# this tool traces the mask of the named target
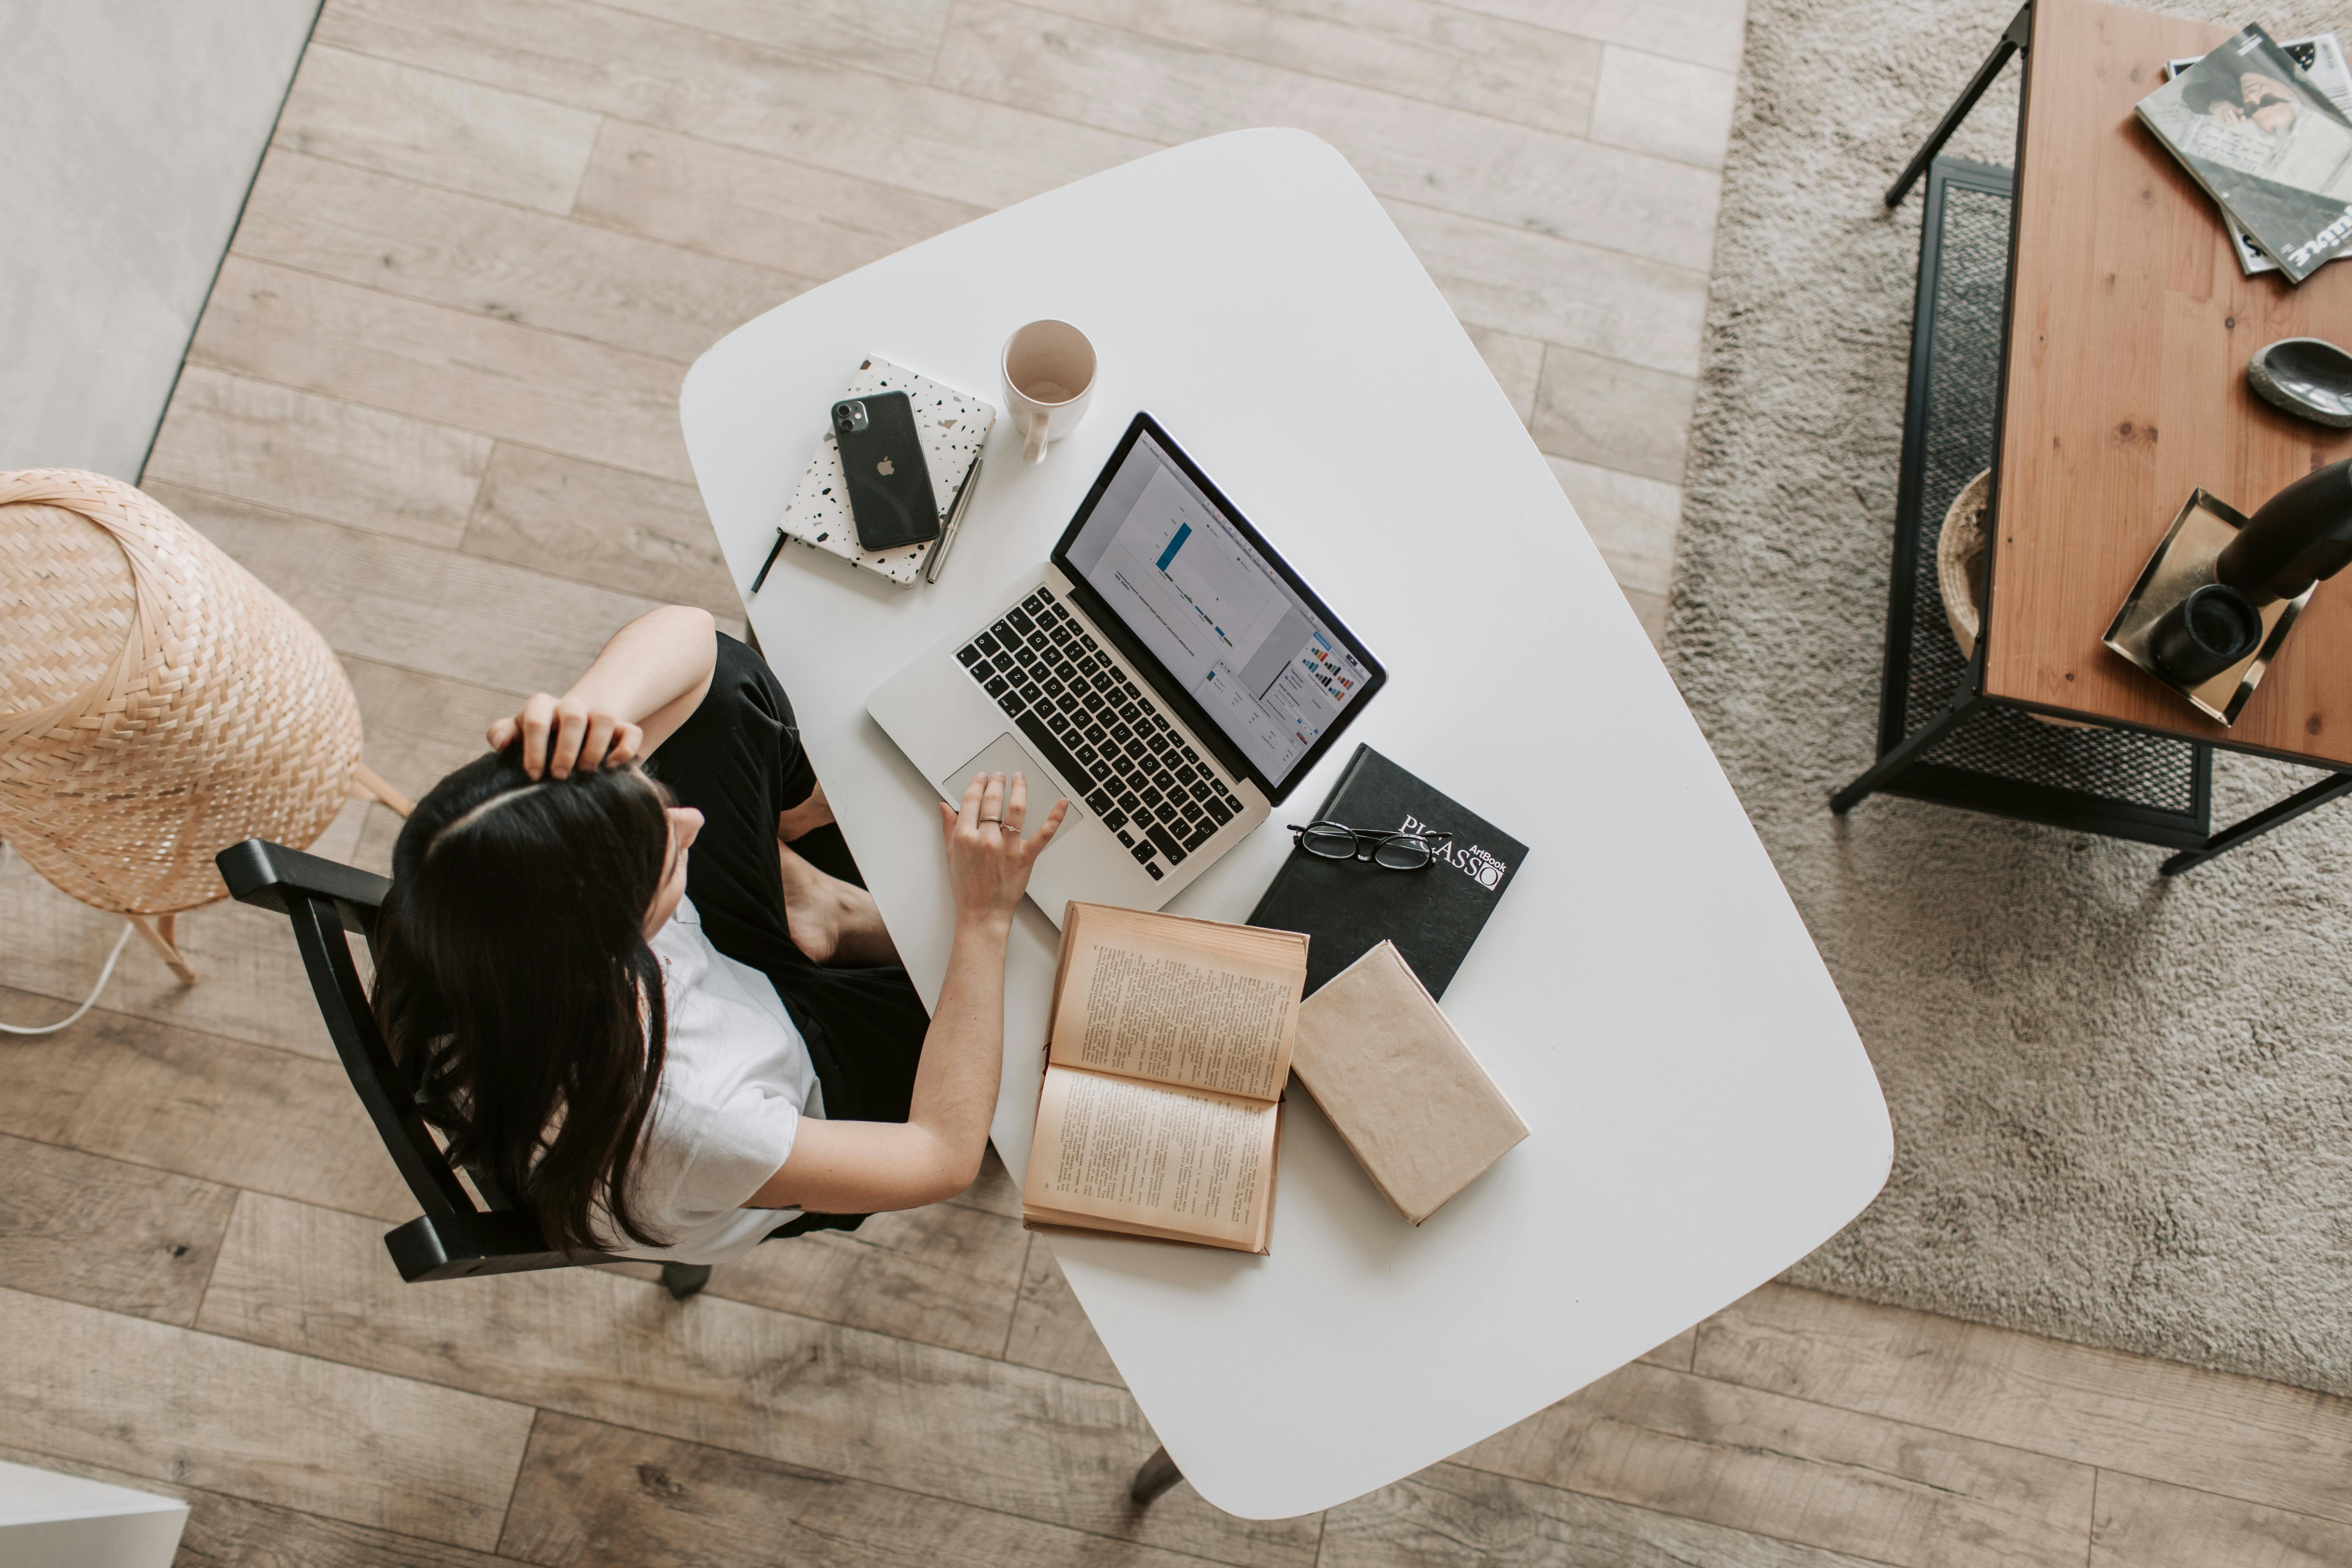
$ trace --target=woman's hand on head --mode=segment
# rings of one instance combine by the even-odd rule
[[[502,752],[520,738],[522,764],[528,776],[566,778],[576,769],[621,766],[640,756],[644,732],[638,724],[619,719],[615,714],[568,696],[561,699],[541,691],[530,697],[518,715],[499,718],[489,726],[486,737],[491,749]]]
[[[1058,800],[1038,829],[1024,839],[1021,833],[1028,807],[1025,774],[975,774],[958,806],[940,804],[950,887],[960,918],[985,919],[1005,925],[1025,889],[1033,864],[1056,834],[1068,811],[1067,799]]]

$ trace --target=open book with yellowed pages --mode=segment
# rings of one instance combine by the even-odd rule
[[[1307,966],[1307,939],[1300,934],[1072,901],[1066,913],[1037,1120],[1023,1194],[1024,1224],[1030,1228],[1117,1234],[1215,1246],[1262,1255],[1268,1251],[1281,1121],[1281,1094],[1290,1068]]]

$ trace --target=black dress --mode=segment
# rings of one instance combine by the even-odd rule
[[[798,736],[789,699],[764,659],[750,647],[720,632],[713,683],[699,707],[646,763],[647,771],[706,819],[688,857],[687,890],[716,950],[766,974],[806,1042],[830,1120],[906,1121],[929,1016],[900,966],[817,965],[793,944],[787,929],[776,838],[778,814],[807,800],[817,781]],[[862,879],[837,828],[827,826],[794,842],[793,849],[821,869],[862,887]],[[772,1234],[782,1237],[819,1228],[855,1229],[865,1215],[803,1215]]]

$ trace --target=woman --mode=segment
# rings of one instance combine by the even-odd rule
[[[928,1019],[845,849],[795,731],[789,701],[764,661],[697,609],[670,606],[629,624],[562,699],[541,693],[488,730],[492,753],[451,773],[419,803],[395,844],[393,888],[377,925],[376,1016],[456,1161],[534,1211],[555,1247],[703,1264],[732,1258],[772,1234],[856,1226],[868,1212],[919,1206],[955,1195],[977,1176],[997,1091],[1006,939],[1031,867],[1064,820],[1065,800],[1025,841],[1026,788],[1021,774],[977,776],[940,821],[958,920],[937,1016]],[[831,839],[840,877],[820,868]]]

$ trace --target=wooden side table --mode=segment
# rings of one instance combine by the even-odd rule
[[[2231,30],[2087,0],[2030,0],[1885,198],[1895,205],[1923,173],[1929,175],[1877,761],[1831,800],[1842,814],[1873,793],[1904,794],[2177,848],[2161,870],[2173,875],[2352,790],[2352,596],[2323,585],[2234,727],[2209,721],[2100,643],[2106,626],[2182,503],[2198,486],[2250,512],[2291,479],[2352,453],[2352,436],[2293,420],[2253,396],[2243,366],[2264,343],[2295,335],[2352,343],[2352,264],[2326,267],[2299,288],[2241,271],[2211,201],[2136,119],[2135,105],[2161,82],[2167,60],[2205,53]],[[1954,274],[1985,267],[1982,200],[2000,196],[2007,173],[1936,156],[2013,52],[2025,51],[2015,182],[1990,396],[1972,409],[1968,388],[1988,354]],[[1949,473],[1989,414],[1990,428],[1977,435],[1992,471],[1983,637],[1958,673],[1933,668],[1935,640],[1958,663],[1939,613],[1921,614],[1922,536],[1969,475]],[[2320,783],[2218,833],[2208,830],[2210,748],[2253,752],[2331,770]],[[2057,730],[2031,714],[2095,722],[2096,730]]]

